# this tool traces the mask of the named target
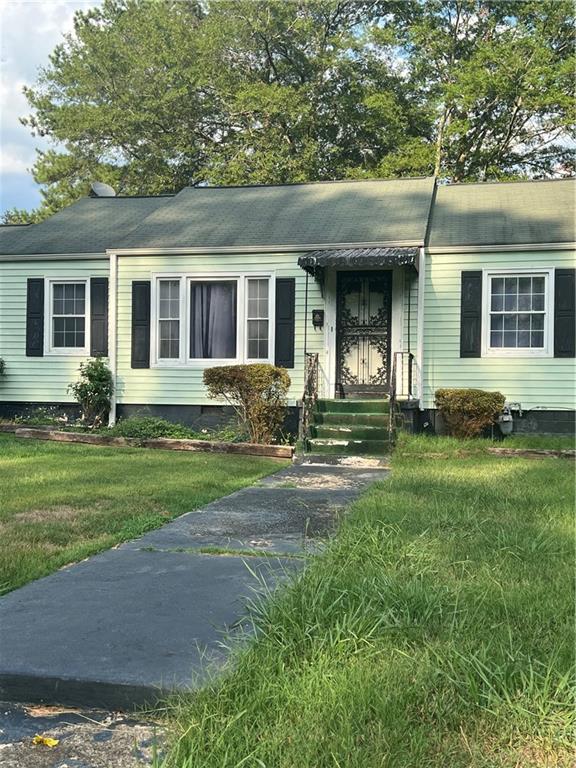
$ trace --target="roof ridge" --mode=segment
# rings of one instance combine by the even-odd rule
[[[534,179],[515,179],[496,181],[498,180],[466,182],[450,182],[443,184],[439,184],[438,187],[440,189],[448,187],[462,187],[485,186],[496,185],[501,186],[517,184],[532,184],[568,181],[576,181],[576,176],[567,176],[569,177],[556,178]]]
[[[394,182],[428,180],[433,181],[435,176],[416,176],[414,177],[384,178],[346,179],[320,180],[301,182],[292,182],[272,184],[259,183],[249,184],[219,185],[191,185],[183,188],[181,191],[188,190],[217,190],[236,189],[259,188],[307,186],[316,186],[332,184],[361,184],[371,182]]]

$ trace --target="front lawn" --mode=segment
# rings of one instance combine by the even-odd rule
[[[299,579],[254,612],[259,640],[236,653],[226,675],[197,695],[178,699],[172,714],[180,734],[170,759],[177,768],[238,768],[242,766],[276,768],[465,768],[567,768],[572,765],[573,698],[570,681],[574,658],[573,530],[574,462],[566,459],[503,458],[480,452],[465,456],[438,454],[442,441],[404,438],[392,461],[392,477],[369,490],[354,506],[335,540]],[[468,449],[468,444],[449,441],[450,449]],[[422,458],[426,449],[436,456]]]
[[[263,476],[279,469],[283,463],[267,458],[139,449],[100,447],[19,439],[9,435],[0,435],[0,592],[8,591],[70,563],[156,528],[172,518],[252,483]]]

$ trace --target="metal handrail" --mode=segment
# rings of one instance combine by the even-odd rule
[[[412,387],[412,381],[414,356],[411,352],[397,351],[392,355],[392,362],[389,389],[389,441],[393,442],[395,435],[395,420],[397,408],[398,397],[397,386],[398,358],[400,358],[401,371],[404,371],[404,359],[407,358],[408,364],[408,383],[407,392],[402,394],[407,394],[409,399],[413,398]]]
[[[305,366],[304,389],[301,402],[301,411],[299,429],[299,436],[300,440],[304,440],[307,436],[311,412],[318,399],[318,383],[319,357],[318,353],[307,353],[305,355]]]

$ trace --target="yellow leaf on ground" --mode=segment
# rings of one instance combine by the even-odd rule
[[[43,745],[49,747],[55,747],[59,744],[59,740],[44,735],[40,735],[36,734],[32,740],[32,744]]]

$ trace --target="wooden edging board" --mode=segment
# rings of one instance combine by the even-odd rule
[[[294,451],[293,446],[286,446],[245,443],[231,443],[186,439],[159,438],[149,439],[115,437],[102,435],[61,431],[49,429],[19,428],[15,430],[16,437],[109,446],[158,448],[167,450],[196,451],[256,455],[291,459]]]

